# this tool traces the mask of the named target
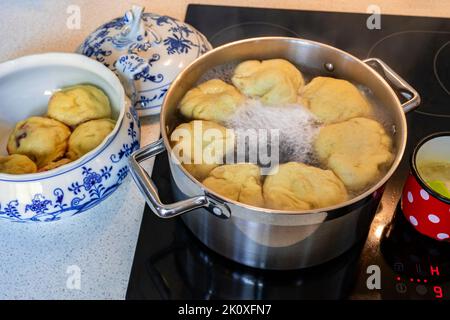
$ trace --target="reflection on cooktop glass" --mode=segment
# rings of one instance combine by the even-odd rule
[[[127,299],[437,299],[450,299],[450,244],[433,240],[418,234],[404,217],[397,203],[409,166],[408,161],[413,147],[421,138],[434,132],[450,130],[450,19],[381,15],[381,29],[368,29],[366,25],[368,14],[335,13],[196,5],[190,5],[185,20],[205,34],[213,46],[245,38],[263,36],[278,36],[299,37],[326,43],[346,51],[361,59],[372,57],[380,58],[395,70],[420,93],[423,102],[417,110],[408,114],[408,146],[398,171],[387,185],[383,200],[370,229],[367,238],[339,257],[322,265],[306,269],[282,272],[258,270],[240,265],[218,255],[199,242],[180,219],[160,220],[146,207],[135,256],[127,294]],[[152,176],[164,203],[173,202],[170,172],[166,155],[162,154],[156,157]]]

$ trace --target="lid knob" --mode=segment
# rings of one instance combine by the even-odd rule
[[[115,48],[121,50],[128,49],[129,45],[134,43],[137,44],[137,50],[143,46],[149,47],[153,44],[157,44],[161,42],[162,39],[153,27],[145,24],[143,17],[145,7],[133,5],[131,9],[125,13],[123,19],[125,23],[123,28],[118,34],[113,37],[112,42]]]

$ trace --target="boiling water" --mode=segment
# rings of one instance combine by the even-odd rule
[[[269,137],[268,141],[274,142],[271,133],[275,131],[278,136],[279,153],[277,162],[282,163],[292,161],[301,162],[309,164],[316,164],[313,149],[313,142],[319,130],[319,123],[314,115],[309,112],[306,108],[300,105],[272,106],[265,106],[258,100],[252,99],[248,99],[226,123],[225,126],[235,130],[238,143],[248,128],[254,129],[264,135],[265,134]]]
[[[270,132],[274,129],[279,131],[279,163],[294,161],[317,165],[312,148],[312,144],[319,129],[319,123],[313,114],[303,106],[296,104],[285,106],[275,106],[271,107],[262,105],[261,101],[254,99],[247,99],[234,115],[228,120],[225,126],[234,129],[236,133],[238,142],[241,136],[245,134],[244,130],[251,129],[268,131],[269,137],[269,143],[268,148],[270,153]],[[213,79],[220,79],[232,85],[231,79],[234,71],[239,62],[235,62],[217,66],[207,72],[198,80],[197,85],[206,81]],[[247,145],[246,152],[249,150]],[[308,80],[307,76],[304,80]]]
[[[302,162],[313,165],[319,166],[314,155],[312,144],[320,128],[320,126],[313,115],[304,107],[300,105],[295,105],[279,107],[276,106],[272,107],[263,106],[258,100],[247,99],[243,106],[236,113],[226,124],[227,127],[238,129],[280,129],[280,163],[295,161]],[[372,106],[375,120],[383,125],[387,133],[393,137],[395,134],[395,127],[393,121],[390,117],[391,113],[386,111],[378,101],[369,88],[359,84],[355,84],[360,91],[366,98]],[[220,79],[230,84],[232,75],[239,62],[236,62],[217,66],[207,72],[198,80],[197,84],[213,79]],[[316,76],[324,75],[322,71],[311,69],[299,68],[301,71],[306,83]],[[351,198],[368,190],[370,186],[356,193],[350,195]],[[383,175],[387,172],[388,168],[384,168]],[[395,145],[393,152],[395,155]]]
[[[354,83],[359,90],[366,98],[372,106],[374,113],[374,118],[383,125],[388,133],[394,134],[395,132],[394,124],[392,119],[390,119],[389,115],[377,99],[369,88],[360,84]],[[235,68],[241,62],[239,61],[217,66],[204,73],[197,82],[196,85],[212,79],[220,79],[227,83],[232,84],[231,79]],[[331,76],[329,75],[324,75],[323,71],[311,68],[297,67],[301,71],[306,84],[310,82],[314,77],[321,76]]]

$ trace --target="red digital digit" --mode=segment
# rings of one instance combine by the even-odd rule
[[[442,298],[443,296],[443,291],[441,287],[439,286],[434,286],[433,289],[436,298]]]

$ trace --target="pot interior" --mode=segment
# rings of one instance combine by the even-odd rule
[[[450,202],[450,198],[449,194],[450,188],[450,132],[445,132],[441,133],[438,133],[426,138],[419,144],[412,157],[412,170],[414,170],[417,177],[419,178],[421,185],[438,198],[444,198],[445,202]],[[434,189],[430,186],[429,182],[433,183]],[[440,193],[436,190],[439,190],[444,193]]]

